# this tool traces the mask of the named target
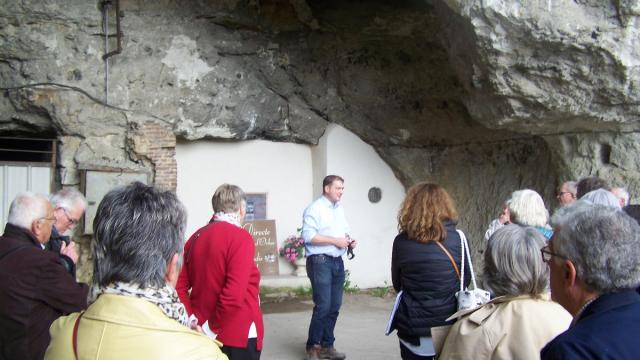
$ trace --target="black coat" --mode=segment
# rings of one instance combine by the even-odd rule
[[[422,243],[409,239],[406,233],[401,233],[394,240],[392,256],[392,282],[396,291],[404,290],[394,321],[394,327],[398,332],[398,336],[407,341],[418,344],[418,337],[431,335],[430,328],[450,324],[444,320],[457,311],[457,302],[455,296],[455,292],[459,291],[460,285],[459,279],[451,262],[448,257],[439,246],[433,242]],[[460,237],[456,230],[454,222],[445,220],[444,224],[447,231],[446,239],[442,242],[454,259],[459,269],[461,262],[461,252]],[[470,281],[468,261],[465,267],[465,287]]]
[[[86,284],[78,284],[60,263],[59,254],[49,251],[43,250],[33,235],[27,231],[10,224],[6,224],[4,235],[0,239],[0,360],[42,359],[50,340],[49,328],[53,321],[63,314],[79,311],[86,308],[88,288]]]
[[[69,236],[60,235],[53,225],[51,234],[50,239],[46,246],[46,249],[55,253],[60,256],[59,257],[60,262],[69,273],[74,279],[76,276],[76,269],[75,264],[71,258],[67,256],[59,253],[61,249],[63,241],[67,245],[69,245],[71,240],[70,240]]]

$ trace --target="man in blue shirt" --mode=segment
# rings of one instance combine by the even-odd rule
[[[541,350],[541,359],[638,359],[637,335],[640,330],[640,295],[634,290],[640,282],[640,227],[634,220],[619,209],[607,206],[586,204],[579,200],[573,205],[561,208],[553,217],[554,235],[548,246],[542,249],[542,256],[549,266],[551,297],[573,315],[574,319],[568,330],[558,336]]]
[[[349,228],[344,214],[344,210],[339,202],[344,190],[344,179],[334,174],[324,177],[323,184],[323,194],[304,210],[302,234],[304,240],[307,259],[307,271],[312,286],[314,306],[306,347],[308,360],[325,359],[345,359],[346,355],[335,350],[334,343],[334,330],[342,300],[343,286],[345,278],[344,266],[342,257],[349,247],[354,248],[357,242],[349,237]]]

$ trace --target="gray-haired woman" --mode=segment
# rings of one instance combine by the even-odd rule
[[[52,339],[46,354],[45,359],[227,359],[216,343],[204,335],[189,328],[187,314],[174,289],[180,269],[186,219],[186,211],[175,195],[140,183],[134,183],[128,186],[115,189],[109,192],[100,203],[93,223],[95,246],[93,285],[89,299],[90,304],[86,312],[59,318],[50,328]]]
[[[513,224],[499,229],[490,237],[485,255],[485,286],[496,297],[490,302],[459,319],[450,330],[439,355],[443,359],[521,359],[538,358],[541,347],[568,328],[571,321],[571,315],[559,305],[549,299],[548,288],[549,270],[543,259],[541,251],[545,244],[545,239],[536,229]]]
[[[210,223],[196,231],[185,245],[185,263],[179,277],[176,289],[189,314],[195,316],[199,325],[206,329],[210,329],[224,345],[222,351],[232,360],[259,360],[264,336],[263,316],[260,308],[259,293],[260,272],[254,260],[255,250],[254,240],[241,224],[246,213],[246,202],[245,195],[241,188],[235,185],[223,184],[217,188],[212,198],[213,216]]]

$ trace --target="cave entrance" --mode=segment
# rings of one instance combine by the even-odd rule
[[[11,202],[19,192],[30,191],[47,195],[53,190],[54,173],[56,158],[56,139],[0,136],[0,223],[0,231],[4,230]]]

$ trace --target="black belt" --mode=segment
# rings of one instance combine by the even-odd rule
[[[342,259],[342,256],[338,256],[334,257],[326,254],[313,254],[315,255],[310,255],[307,257],[316,257],[320,258],[335,259]]]

